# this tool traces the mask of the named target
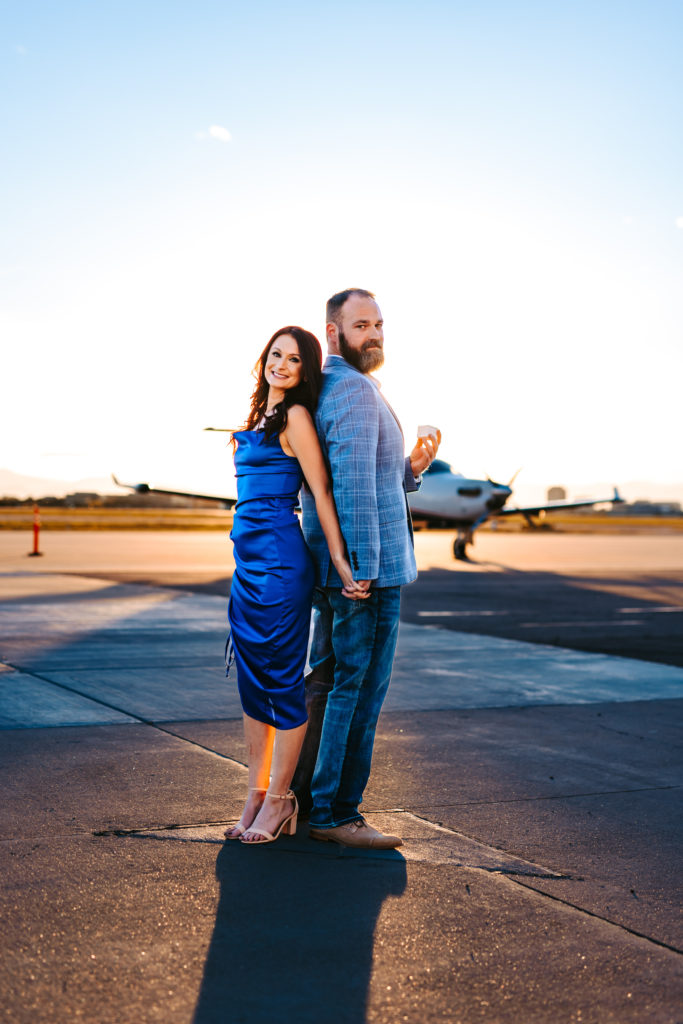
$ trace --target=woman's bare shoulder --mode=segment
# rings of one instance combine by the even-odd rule
[[[296,404],[287,409],[288,421],[288,425],[291,424],[297,427],[313,426],[313,419],[310,413],[306,407],[300,404]]]

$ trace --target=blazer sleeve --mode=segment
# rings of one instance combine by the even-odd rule
[[[405,457],[405,463],[404,480],[406,493],[414,492],[420,489],[422,481],[422,475],[415,477],[412,471],[410,457]]]
[[[341,378],[325,402],[323,426],[337,513],[353,574],[356,579],[373,580],[379,575],[380,553],[380,535],[377,504],[376,480],[377,451],[379,435],[379,416],[377,398],[371,389],[373,385],[361,379]]]

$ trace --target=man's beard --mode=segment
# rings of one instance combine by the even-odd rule
[[[366,341],[360,349],[356,349],[350,346],[342,330],[338,327],[339,349],[343,358],[361,372],[365,374],[380,368],[384,362],[384,356],[381,342],[371,341]]]

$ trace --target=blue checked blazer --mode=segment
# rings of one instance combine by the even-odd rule
[[[412,527],[406,492],[419,488],[404,453],[404,439],[398,420],[371,377],[364,375],[339,356],[329,356],[323,368],[323,383],[316,415],[316,428],[331,477],[336,508],[354,578],[374,581],[374,586],[385,587],[406,584],[416,579],[417,573],[412,541]],[[316,562],[319,586],[341,587],[341,580],[330,560],[329,551],[316,511],[313,496],[304,488],[301,494],[304,536]]]

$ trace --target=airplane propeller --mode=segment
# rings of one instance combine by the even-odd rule
[[[487,482],[491,484],[496,487],[506,487],[511,488],[516,478],[521,471],[522,467],[519,467],[513,475],[507,484],[501,484],[495,481],[494,482],[488,473],[486,477]]]

